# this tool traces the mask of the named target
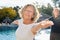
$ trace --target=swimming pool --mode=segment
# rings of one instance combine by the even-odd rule
[[[10,30],[8,31],[1,31],[0,34],[0,40],[16,40],[15,37],[15,30]]]
[[[16,40],[15,34],[16,28],[17,30],[17,25],[4,25],[0,26],[0,40]]]
[[[11,28],[9,27],[7,28],[5,27],[2,32],[0,28],[0,40],[16,40],[15,31],[16,31],[16,28],[15,29],[13,29],[14,27]],[[44,39],[49,40],[50,39],[50,31],[51,29],[45,29],[45,30],[40,31],[40,33],[38,33],[35,37],[36,40],[44,40]],[[9,29],[10,29],[10,30]],[[13,29],[13,30],[12,30]]]

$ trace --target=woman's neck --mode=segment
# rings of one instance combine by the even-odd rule
[[[57,18],[58,16],[59,15],[54,15],[54,18]]]
[[[34,22],[31,20],[23,20],[24,25],[25,24],[30,24]]]
[[[54,18],[57,18],[59,15],[59,13],[55,14],[54,13]]]

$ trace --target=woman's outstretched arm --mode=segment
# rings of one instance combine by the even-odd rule
[[[18,20],[16,20],[11,23],[14,24],[18,25]]]
[[[42,21],[36,26],[31,29],[32,33],[35,35],[38,30],[44,28],[46,28],[55,24],[51,21],[47,20],[43,21]]]

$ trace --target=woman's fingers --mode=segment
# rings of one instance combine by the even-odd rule
[[[41,22],[42,28],[46,28],[53,25],[55,24],[53,22],[48,20],[45,20]]]
[[[55,24],[51,21],[46,21],[47,24],[53,25]]]

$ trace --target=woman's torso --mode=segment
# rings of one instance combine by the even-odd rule
[[[26,25],[27,24],[23,24],[23,20],[22,19],[18,20],[19,22],[19,26],[16,31],[16,39],[19,40],[33,40],[34,35],[32,34],[31,29],[34,25],[34,23]]]
[[[60,16],[59,16],[56,18],[53,17],[49,20],[51,20],[55,23],[54,24],[51,28],[51,32],[60,33]]]

